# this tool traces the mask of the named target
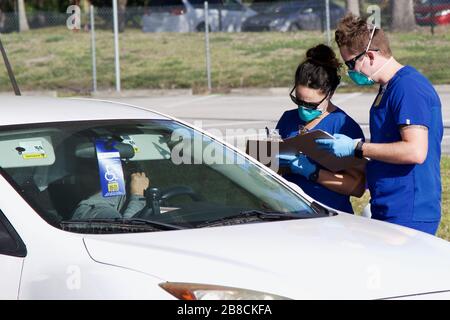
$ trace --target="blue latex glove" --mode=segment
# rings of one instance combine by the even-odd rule
[[[334,134],[335,139],[317,139],[316,142],[319,146],[320,149],[323,149],[328,151],[340,158],[342,157],[353,156],[356,144],[356,140],[353,139],[345,135],[341,134]]]
[[[309,179],[310,175],[315,172],[317,167],[314,163],[310,161],[308,157],[302,154],[299,154],[295,159],[291,161],[290,166],[290,168],[293,173],[301,175],[306,178]]]
[[[314,163],[310,161],[308,157],[302,154],[297,156],[291,155],[278,155],[279,163],[280,167],[285,166],[289,166],[292,172],[296,174],[302,175],[304,177],[308,179],[311,174],[315,172],[317,167]]]
[[[297,157],[293,155],[286,155],[280,154],[276,156],[279,162],[279,166],[282,167],[290,167],[290,163]]]

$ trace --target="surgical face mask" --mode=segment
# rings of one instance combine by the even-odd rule
[[[354,83],[360,86],[369,86],[374,84],[375,82],[372,78],[378,73],[391,61],[392,61],[393,57],[392,57],[387,61],[375,72],[369,77],[362,73],[354,70],[350,70],[348,71],[348,75]]]
[[[298,108],[298,112],[300,119],[306,122],[309,122],[313,120],[322,115],[322,111],[320,110],[314,109],[310,109],[303,107],[299,106]]]
[[[300,119],[306,122],[309,122],[315,119],[323,114],[323,111],[319,109],[319,108],[328,97],[331,94],[327,93],[326,95],[321,101],[316,103],[306,102],[302,100],[297,99],[293,94],[295,87],[294,88],[292,92],[291,90],[291,98],[294,103],[297,104],[298,108],[298,112]]]
[[[361,86],[370,86],[374,84],[375,82],[374,80],[360,72],[353,70],[349,70],[348,73],[348,75],[350,78],[356,85]]]
[[[369,42],[365,51],[357,55],[356,57],[345,62],[346,64],[349,68],[348,75],[353,82],[359,86],[370,86],[374,84],[376,82],[372,79],[373,78],[366,75],[359,71],[354,70],[356,62],[356,61],[362,57],[364,58],[366,54],[369,50],[371,44],[376,28],[377,27],[374,27],[370,36],[369,41]],[[379,71],[378,69],[378,71],[373,74],[375,74]]]

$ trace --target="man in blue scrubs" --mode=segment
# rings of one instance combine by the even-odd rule
[[[393,58],[387,38],[383,31],[367,24],[364,20],[350,14],[339,23],[335,36],[342,57],[349,69],[349,77],[358,85],[380,84],[379,92],[370,110],[370,128],[371,138],[370,143],[359,142],[346,136],[339,136],[334,139],[322,139],[316,141],[324,148],[341,157],[353,155],[357,157],[367,157],[371,159],[367,167],[367,181],[371,196],[371,204],[372,218],[402,225],[432,234],[436,233],[441,217],[441,190],[440,163],[443,128],[440,99],[429,80],[411,66],[403,66]]]

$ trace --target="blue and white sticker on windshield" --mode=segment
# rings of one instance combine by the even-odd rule
[[[125,195],[125,184],[122,166],[120,159],[120,153],[113,147],[107,147],[108,142],[103,140],[97,140],[95,143],[99,168],[100,181],[102,192],[103,197],[109,197],[120,196]]]

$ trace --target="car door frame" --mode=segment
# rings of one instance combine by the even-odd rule
[[[7,234],[14,245],[10,247],[2,248],[0,245],[0,283],[2,284],[0,288],[0,299],[18,299],[23,265],[27,252],[26,246],[17,232],[7,218],[0,209],[0,226]]]

